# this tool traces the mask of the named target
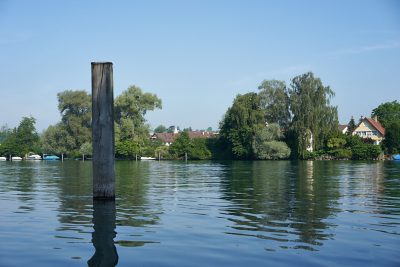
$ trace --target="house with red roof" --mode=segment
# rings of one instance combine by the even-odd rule
[[[181,133],[154,133],[151,137],[152,140],[157,139],[162,141],[166,146],[170,146],[180,134]],[[218,134],[214,132],[200,131],[189,131],[188,134],[190,139],[199,138],[215,138]]]
[[[371,118],[363,117],[361,118],[359,123],[356,128],[353,132],[353,135],[357,135],[361,137],[362,138],[368,138],[374,141],[375,144],[378,145],[381,143],[384,138],[385,134],[385,130],[378,120],[377,116],[373,117],[375,118]]]
[[[170,146],[172,144],[179,135],[179,133],[154,133],[151,137],[152,141],[153,140],[157,139],[162,141],[165,144],[163,145]]]

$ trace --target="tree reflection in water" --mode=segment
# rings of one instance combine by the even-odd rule
[[[115,201],[105,200],[94,200],[93,205],[93,215],[94,231],[92,234],[92,243],[95,248],[95,252],[91,259],[87,262],[89,266],[116,266],[118,262],[118,254],[114,243],[114,239],[116,236],[115,227],[116,229],[116,212]]]
[[[337,176],[341,173],[329,162],[318,162],[262,161],[253,163],[250,169],[248,163],[242,162],[233,162],[229,167],[226,177],[222,180],[221,187],[224,199],[236,204],[225,211],[231,216],[232,226],[232,231],[228,231],[229,234],[251,236],[271,241],[281,248],[290,248],[312,250],[318,250],[325,240],[334,238],[329,228],[335,226],[328,223],[327,219],[334,216],[338,211],[337,206],[340,195]]]

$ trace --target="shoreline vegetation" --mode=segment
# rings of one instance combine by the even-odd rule
[[[176,127],[167,128],[161,124],[152,131],[144,118],[147,112],[162,108],[162,100],[154,94],[142,91],[140,87],[132,86],[114,99],[115,125],[115,158],[125,160],[135,160],[144,157],[166,160],[279,160],[283,159],[320,160],[382,160],[400,152],[400,103],[396,100],[381,104],[371,112],[371,117],[377,117],[385,130],[385,139],[378,145],[371,138],[363,138],[353,133],[357,124],[352,117],[345,133],[339,131],[338,107],[330,105],[335,93],[329,86],[325,86],[313,73],[309,72],[293,78],[289,87],[282,81],[270,80],[263,81],[256,92],[250,92],[242,95],[238,94],[220,122],[219,131],[213,131],[210,126],[207,130],[193,131],[190,127],[181,131]],[[59,111],[61,116],[61,121],[38,134],[35,127],[36,119],[32,117],[23,117],[18,127],[11,129],[4,125],[0,128],[0,157],[18,156],[23,157],[29,153],[61,155],[65,158],[90,158],[92,154],[91,139],[91,95],[82,90],[67,90],[57,94]]]

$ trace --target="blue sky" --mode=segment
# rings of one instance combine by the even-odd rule
[[[131,85],[138,85],[145,91],[155,93],[163,100],[163,109],[148,113],[147,120],[154,127],[160,124],[203,129],[210,126],[215,129],[236,95],[254,91],[264,79],[276,79],[283,80],[290,84],[290,78],[311,71],[336,92],[333,104],[338,105],[340,122],[347,122],[351,116],[370,115],[372,109],[387,101],[400,100],[400,1],[233,1],[143,1],[14,1],[0,0],[0,125],[16,126],[23,116],[33,115],[37,120],[37,127],[40,131],[61,120],[57,108],[57,93],[67,89],[84,89],[91,92],[90,62],[95,61],[110,61],[114,63],[114,95],[118,95]]]

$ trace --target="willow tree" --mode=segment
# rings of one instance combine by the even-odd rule
[[[295,139],[295,143],[294,154],[301,158],[304,158],[307,148],[311,148],[315,151],[323,148],[325,142],[330,134],[337,131],[338,122],[337,107],[331,105],[330,101],[334,95],[334,93],[329,86],[324,86],[319,78],[314,77],[313,73],[309,72],[292,79],[291,89],[289,89],[290,109],[292,116],[291,130]]]

